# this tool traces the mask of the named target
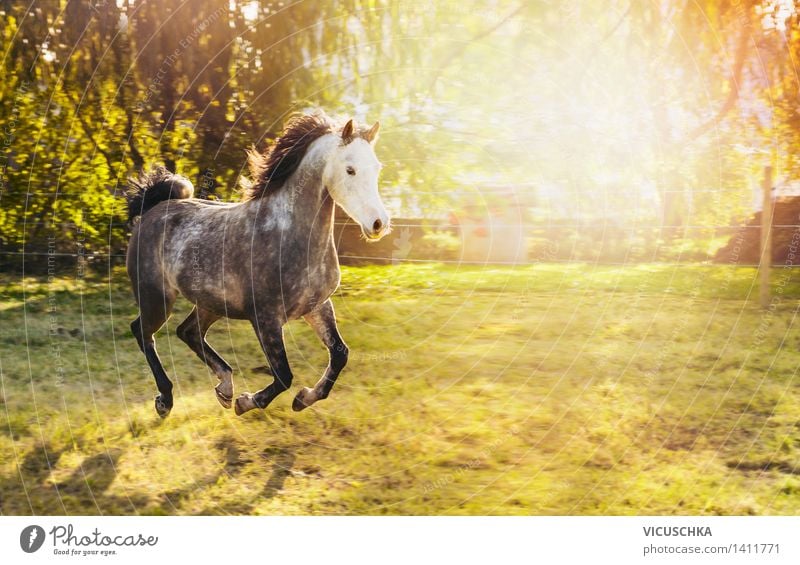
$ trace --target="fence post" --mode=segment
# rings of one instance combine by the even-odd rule
[[[764,176],[762,185],[763,197],[761,224],[761,241],[759,266],[760,284],[760,306],[764,309],[768,308],[770,303],[770,280],[772,240],[772,219],[773,213],[772,184],[772,166],[766,166],[764,170]]]

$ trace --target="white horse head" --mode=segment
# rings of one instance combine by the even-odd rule
[[[332,198],[352,219],[360,225],[363,234],[369,241],[377,241],[390,231],[390,219],[378,192],[378,176],[382,166],[375,155],[374,149],[380,124],[376,122],[369,130],[357,133],[353,121],[349,120],[342,129],[340,136],[340,142],[336,144],[328,158],[324,175],[325,183]]]

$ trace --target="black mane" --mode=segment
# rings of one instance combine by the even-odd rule
[[[310,145],[322,136],[335,131],[336,126],[324,113],[319,112],[311,114],[295,114],[289,118],[280,137],[262,154],[253,148],[248,153],[248,163],[253,182],[244,188],[244,200],[259,199],[269,192],[279,189],[298,168]]]
[[[298,168],[311,144],[324,135],[336,132],[342,135],[343,125],[335,122],[321,110],[310,114],[298,113],[292,115],[287,121],[281,135],[264,153],[260,153],[254,148],[248,151],[248,163],[252,181],[243,183],[243,200],[249,200],[259,198],[282,187],[288,179]],[[356,138],[364,138],[371,142],[375,130],[355,127],[341,140],[345,145]]]

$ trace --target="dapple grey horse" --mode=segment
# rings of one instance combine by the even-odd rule
[[[223,203],[193,198],[193,186],[187,179],[160,168],[131,182],[128,201],[133,230],[127,254],[127,268],[140,314],[130,327],[155,377],[159,393],[155,401],[156,412],[164,418],[173,407],[172,384],[156,352],[154,335],[169,317],[179,293],[196,305],[188,317],[178,326],[176,333],[212,370],[220,381],[214,390],[221,405],[230,409],[233,398],[232,368],[204,339],[211,324],[223,317],[250,320],[275,380],[259,392],[241,394],[233,403],[237,416],[256,408],[264,408],[291,386],[293,378],[284,345],[283,327],[288,321],[304,317],[330,352],[329,365],[313,388],[301,388],[292,404],[297,412],[328,396],[348,358],[348,348],[340,336],[330,297],[340,283],[340,270],[333,237],[334,204],[338,204],[358,224],[367,240],[378,240],[390,231],[389,218],[378,192],[378,177],[381,166],[373,150],[380,124],[359,128],[350,120],[341,127],[321,112],[292,116],[280,136],[263,155],[251,150],[249,160],[252,180],[246,184],[242,203]]]

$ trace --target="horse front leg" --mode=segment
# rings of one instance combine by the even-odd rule
[[[312,405],[317,401],[328,397],[341,371],[345,366],[348,360],[349,350],[339,334],[332,302],[328,299],[312,312],[304,317],[307,322],[315,331],[320,339],[329,350],[329,363],[323,375],[313,388],[305,387],[299,391],[292,404],[293,411],[300,411]]]
[[[288,389],[291,385],[293,378],[286,353],[284,343],[282,326],[273,324],[258,325],[254,323],[255,331],[275,379],[270,385],[254,394],[244,393],[237,398],[234,405],[235,414],[239,415],[256,408],[264,409],[281,393]]]

